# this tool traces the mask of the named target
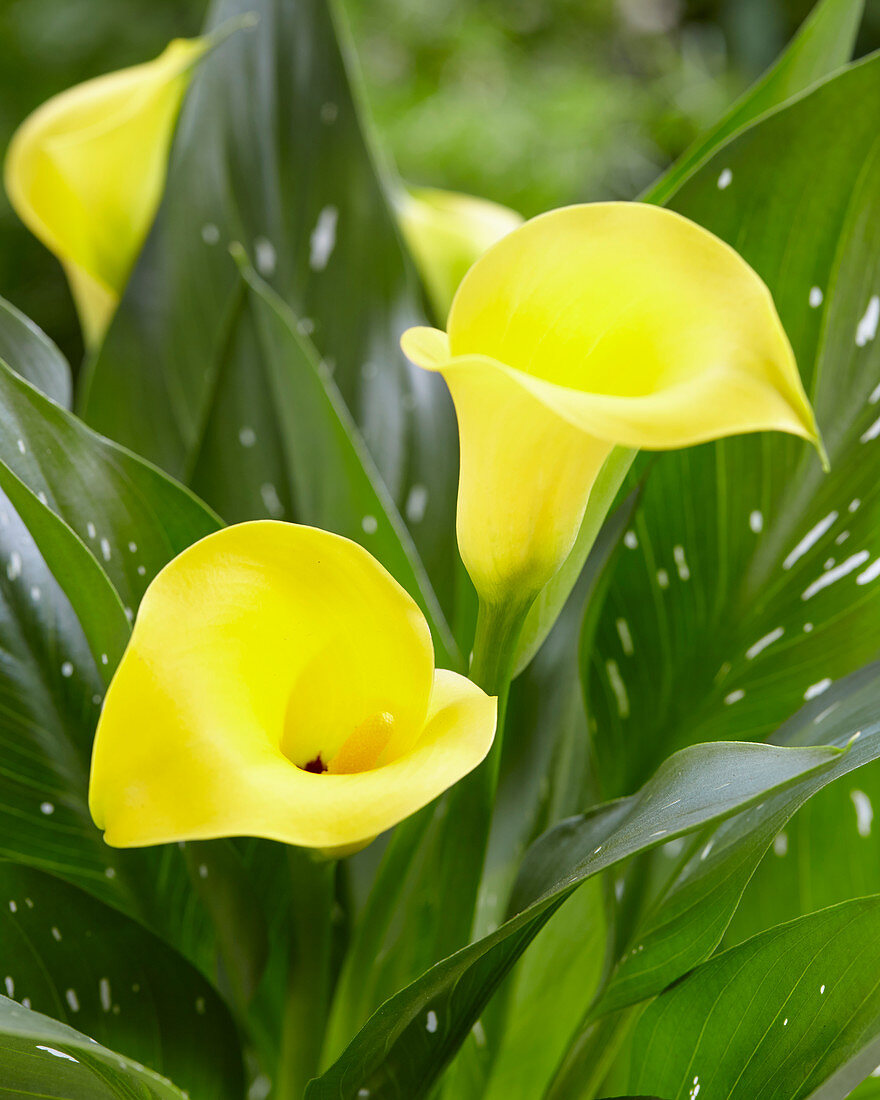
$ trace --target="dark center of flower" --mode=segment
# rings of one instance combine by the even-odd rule
[[[316,774],[321,774],[327,771],[327,766],[323,761],[319,752],[316,757],[305,764],[302,767],[305,771]]]

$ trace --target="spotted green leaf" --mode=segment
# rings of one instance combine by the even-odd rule
[[[494,932],[443,960],[381,1006],[330,1069],[307,1089],[307,1100],[352,1100],[365,1088],[374,1100],[413,1099],[428,1095],[435,1081],[473,1027],[501,980],[560,904],[581,882],[605,869],[667,840],[730,814],[820,770],[830,768],[844,750],[837,748],[779,748],[765,745],[719,744],[694,746],[668,759],[638,794],[600,807],[585,817],[560,827],[531,849],[510,910],[515,915]],[[880,754],[879,732],[871,742]]]
[[[0,989],[28,1009],[85,1032],[90,1038],[124,1058],[127,1064],[140,1063],[170,1079],[192,1096],[210,1096],[219,1100],[240,1100],[243,1088],[241,1058],[235,1028],[223,1003],[201,974],[138,923],[60,880],[30,868],[0,862]],[[2,1084],[8,1088],[10,1077],[36,1087],[40,1076],[26,1077],[34,1061],[47,1068],[53,1066],[31,1048],[28,1058],[4,1054]],[[56,1048],[79,1058],[76,1047],[62,1040]]]
[[[436,461],[439,454],[455,453],[455,424],[443,381],[408,364],[397,346],[400,332],[423,317],[417,278],[403,250],[384,188],[363,132],[337,36],[334,7],[323,0],[214,0],[207,19],[209,30],[252,11],[256,24],[234,34],[201,63],[185,101],[173,147],[165,195],[154,226],[80,399],[87,421],[192,485],[227,520],[297,516],[296,488],[291,479],[273,393],[263,369],[259,338],[228,245],[240,242],[307,332],[359,427],[393,499],[403,514],[412,491],[428,502],[411,529],[428,568],[445,599],[451,586],[455,464]]]
[[[828,476],[808,449],[778,435],[744,437],[657,458],[615,572],[587,671],[601,781],[608,795],[632,790],[667,753],[689,742],[742,736],[765,737],[802,704],[875,656],[880,646],[880,492],[880,342],[875,338],[880,311],[880,196],[874,183],[880,159],[880,138],[863,104],[880,101],[880,56],[853,66],[747,130],[719,151],[675,193],[669,204],[716,232],[742,252],[770,286],[814,403],[832,462]]]
[[[630,1087],[682,1100],[721,1095],[732,1100],[804,1100],[808,1097],[843,1097],[877,1065],[880,1052],[880,897],[852,900],[771,929],[705,963],[647,1008],[636,1028]]]

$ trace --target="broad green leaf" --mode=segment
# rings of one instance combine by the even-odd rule
[[[762,78],[737,100],[719,121],[696,141],[648,191],[644,197],[649,201],[663,203],[688,176],[733,134],[765,113],[804,91],[848,62],[851,57],[864,6],[864,0],[820,0],[789,46]]]
[[[590,1018],[613,1012],[658,993],[708,957],[718,946],[752,874],[769,848],[774,848],[775,892],[785,895],[788,887],[779,881],[779,855],[787,846],[786,824],[795,812],[809,800],[808,813],[827,793],[864,784],[865,778],[877,770],[871,736],[864,738],[864,730],[877,722],[878,666],[872,665],[849,678],[807,706],[774,735],[774,743],[792,745],[846,744],[854,731],[863,731],[845,755],[830,769],[808,782],[773,796],[700,836],[668,883],[636,925]],[[838,830],[828,838],[838,861],[846,861],[846,848]],[[857,844],[856,813],[852,814],[852,844]],[[843,777],[860,768],[858,777],[845,782]],[[870,893],[870,881],[863,882]]]
[[[210,966],[212,945],[181,854],[176,848],[124,853],[107,848],[89,816],[86,801],[91,743],[107,676],[112,672],[113,640],[121,646],[124,628],[107,576],[133,613],[150,578],[177,552],[217,527],[217,520],[190,493],[141,460],[99,437],[0,363],[0,486],[5,488],[0,518],[0,641],[5,657],[0,674],[0,701],[5,719],[0,725],[0,855],[60,875],[158,929],[187,954]],[[96,651],[103,630],[107,647],[96,656],[87,643],[80,616]]]
[[[712,738],[765,737],[808,699],[874,657],[880,648],[880,569],[875,565],[880,546],[879,342],[874,338],[880,275],[880,195],[874,183],[880,158],[880,139],[865,103],[880,103],[880,57],[854,66],[752,127],[722,149],[674,194],[671,205],[731,242],[768,282],[793,345],[831,455],[832,473],[826,476],[809,450],[777,435],[746,437],[658,457],[618,563],[590,659],[589,694],[601,780],[608,795],[632,790],[672,749]]]
[[[225,1007],[206,980],[180,956],[137,923],[77,889],[37,870],[0,862],[0,974],[6,994],[37,1012],[86,1032],[96,1042],[169,1078],[193,1096],[209,1096],[218,1100],[240,1100],[243,1087],[241,1057],[235,1029]],[[33,1058],[22,1059],[19,1066],[8,1053],[3,1059],[2,1085],[9,1087],[8,1073],[23,1073],[22,1086]]]
[[[633,1044],[639,1058],[633,1060],[630,1087],[635,1091],[654,1091],[673,1100],[693,1100],[699,1094],[738,1100],[803,1100],[848,1066],[866,1077],[880,1053],[880,897],[853,900],[769,930],[707,962],[649,1006],[638,1022]],[[838,1075],[838,1086],[825,1095],[843,1097],[847,1091]]]
[[[455,422],[442,381],[407,364],[397,344],[400,332],[423,317],[418,281],[403,248],[361,125],[329,6],[324,0],[214,0],[208,16],[208,30],[250,11],[259,16],[255,27],[234,34],[201,63],[183,107],[172,152],[165,195],[155,223],[81,398],[87,421],[191,484],[227,520],[296,515],[296,490],[290,480],[272,391],[261,367],[261,352],[238,273],[227,253],[228,244],[239,241],[254,258],[258,271],[291,307],[333,376],[401,513],[410,521],[420,552],[445,599],[451,584],[455,467],[436,456],[455,453]]]
[[[461,659],[411,538],[331,375],[324,368],[309,337],[300,332],[296,316],[239,253],[238,260],[248,288],[247,304],[253,314],[263,365],[274,400],[286,463],[297,501],[297,515],[301,522],[340,534],[363,544],[418,601],[430,623],[440,661],[444,667],[459,667]]]
[[[121,597],[131,618],[150,580],[176,554],[219,527],[220,522],[196,497],[145,461],[101,437],[0,364],[0,459],[25,486],[40,497],[87,545]]]
[[[185,1094],[168,1080],[138,1063],[99,1045],[85,1035],[37,1012],[27,1009],[0,995],[0,1053],[4,1074],[2,1090],[12,1097],[38,1097],[42,1100],[186,1100]]]
[[[71,407],[72,387],[70,367],[63,355],[51,340],[29,319],[5,299],[0,298],[0,360],[13,365],[19,374],[58,404],[66,408]]]
[[[637,795],[610,803],[557,828],[530,850],[510,911],[516,914],[496,931],[433,966],[422,977],[381,1006],[334,1065],[307,1089],[307,1100],[339,1100],[356,1097],[359,1089],[367,1089],[373,1100],[405,1097],[409,1100],[428,1095],[436,1079],[475,1024],[502,978],[556,909],[582,881],[629,857],[725,816],[834,764],[843,750],[819,748],[788,749],[765,745],[717,743],[690,747],[670,758]],[[880,755],[880,731],[871,742]]]

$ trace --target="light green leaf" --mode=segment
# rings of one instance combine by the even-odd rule
[[[54,343],[28,318],[5,299],[0,298],[0,360],[12,365],[19,374],[58,404],[66,408],[70,407],[72,395],[72,384],[69,364]]]
[[[647,201],[662,203],[715,151],[732,135],[762,115],[802,92],[843,66],[851,57],[864,6],[864,0],[820,0],[789,46],[762,78],[737,100],[719,121],[696,141],[648,191],[644,197]]]
[[[87,421],[188,482],[227,520],[296,516],[296,490],[290,479],[272,392],[260,367],[261,351],[238,274],[226,253],[229,243],[241,242],[261,273],[293,310],[337,384],[401,513],[408,517],[423,559],[445,600],[452,585],[456,467],[436,455],[455,453],[455,418],[442,380],[407,364],[397,344],[402,330],[423,320],[418,280],[407,258],[360,123],[329,5],[323,0],[216,0],[209,11],[209,29],[253,10],[259,17],[255,27],[234,34],[201,63],[185,102],[174,143],[165,195],[157,219],[90,376],[81,404]]]
[[[243,1087],[241,1057],[235,1027],[218,995],[191,965],[137,923],[77,889],[37,870],[0,862],[0,974],[7,995],[37,1012],[86,1032],[90,1051],[94,1040],[122,1055],[128,1064],[139,1062],[168,1077],[194,1097],[207,1096],[221,1100],[241,1100]],[[3,1054],[2,1086],[9,1087],[11,1077],[35,1088],[41,1077],[27,1078],[36,1053],[32,1045],[27,1058]],[[57,1048],[76,1055],[76,1048],[62,1042]],[[52,1067],[52,1061],[37,1055],[37,1064]]]
[[[809,800],[809,812],[824,795],[840,789],[843,777],[860,768],[859,777],[843,785],[845,790],[863,782],[876,768],[873,748],[860,736],[834,767],[812,781],[773,796],[700,836],[646,912],[642,913],[590,1019],[612,1012],[657,994],[711,954],[720,942],[754,870],[772,844],[778,854],[787,850],[788,839],[783,830],[794,813]],[[774,743],[789,745],[845,744],[854,731],[873,724],[877,713],[877,666],[867,667],[810,704],[773,736]],[[785,894],[788,888],[780,882],[780,855],[772,855],[776,893]],[[839,830],[828,837],[839,861],[846,861]],[[856,814],[852,813],[852,843],[857,845]],[[773,915],[760,911],[760,919]]]
[[[880,897],[853,900],[771,929],[705,963],[648,1007],[637,1025],[633,1046],[638,1053],[631,1070],[631,1089],[655,1091],[674,1100],[693,1100],[697,1093],[737,1100],[803,1100],[838,1073],[837,1087],[817,1095],[843,1097],[848,1090],[839,1074],[846,1067],[855,1067],[864,1078],[880,1053]]]
[[[552,913],[581,882],[620,861],[738,810],[835,763],[842,749],[787,749],[764,745],[718,743],[691,747],[669,759],[637,795],[610,803],[557,828],[530,850],[511,909],[516,915],[491,934],[435,965],[422,977],[381,1006],[334,1065],[307,1089],[307,1100],[346,1100],[365,1087],[375,1100],[414,1099],[428,1095],[438,1075],[470,1032],[497,986]],[[870,745],[880,755],[880,731],[876,730]]]

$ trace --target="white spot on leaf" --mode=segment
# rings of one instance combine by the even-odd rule
[[[328,205],[320,211],[316,225],[310,237],[310,268],[315,271],[321,271],[325,269],[335,246],[338,215],[336,206]]]

